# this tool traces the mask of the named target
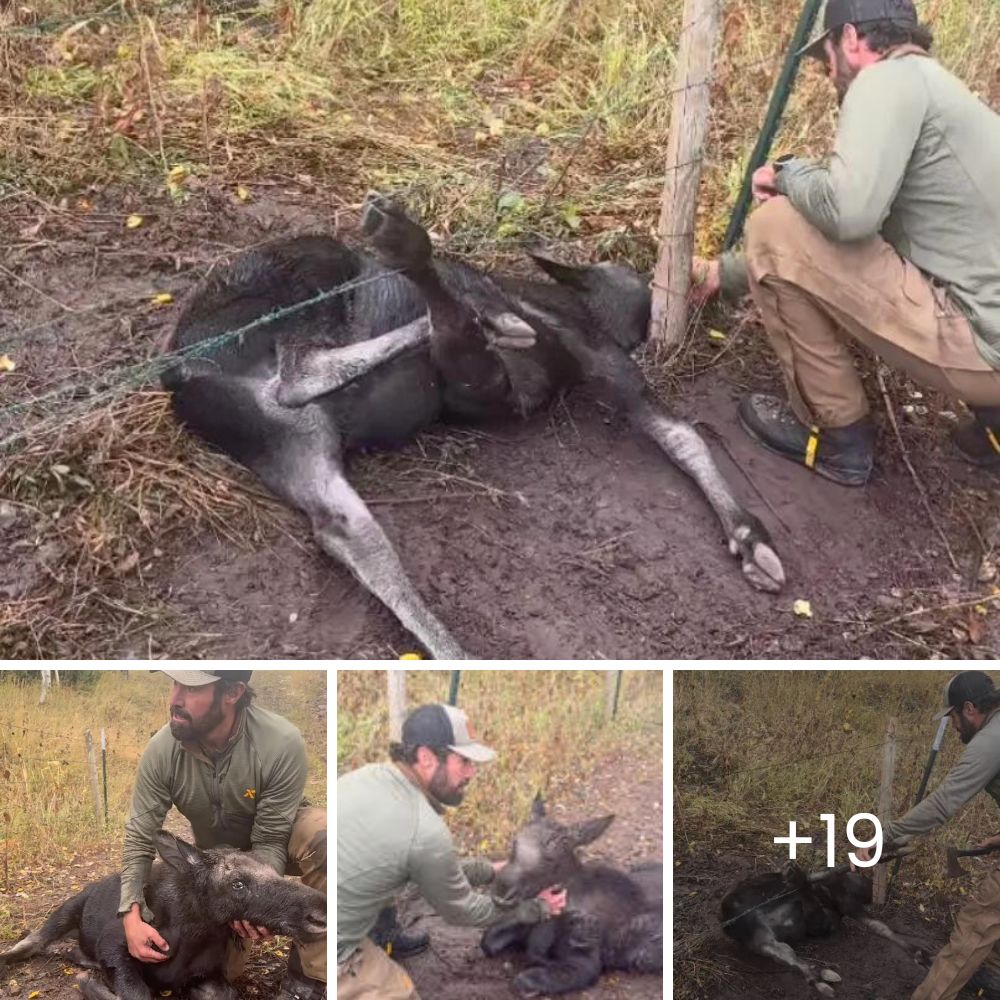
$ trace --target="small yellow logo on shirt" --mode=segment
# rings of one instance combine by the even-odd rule
[[[255,799],[256,790],[252,788],[247,788],[243,794],[245,798],[251,799]]]

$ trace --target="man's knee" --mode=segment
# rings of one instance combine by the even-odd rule
[[[300,874],[305,884],[326,894],[327,842],[327,814],[325,809],[311,806],[302,806],[297,812],[289,839],[288,852],[290,870]]]

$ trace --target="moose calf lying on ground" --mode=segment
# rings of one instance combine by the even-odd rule
[[[730,552],[739,558],[750,585],[765,591],[780,591],[785,574],[764,526],[738,502],[694,427],[662,411],[652,398],[630,353],[645,339],[650,313],[648,282],[629,268],[610,265],[573,267],[534,257],[557,284],[487,274],[457,262],[433,260],[428,234],[390,201],[375,197],[368,202],[362,223],[379,261],[326,236],[301,236],[255,249],[210,276],[191,295],[165,347],[192,352],[166,370],[162,378],[180,422],[254,471],[273,492],[309,516],[318,545],[350,570],[436,658],[463,658],[463,650],[417,594],[386,535],[344,475],[344,453],[354,449],[396,445],[441,418],[500,419],[531,413],[573,385],[586,383],[620,409],[696,483],[719,518]],[[200,344],[344,285],[344,291],[279,319],[271,319],[196,356]]]
[[[614,819],[613,815],[564,826],[547,817],[541,795],[534,799],[530,821],[516,833],[508,863],[499,871],[491,889],[498,899],[507,903],[532,897],[548,886],[563,885],[567,894],[566,908],[559,916],[536,925],[509,925],[490,928],[483,935],[481,947],[491,957],[511,947],[524,948],[532,965],[517,975],[513,984],[520,996],[556,995],[593,986],[602,972],[616,969],[652,973],[662,972],[662,862],[646,863],[626,873],[601,863],[581,863],[574,849],[599,837]]]
[[[87,1000],[147,1000],[166,991],[176,992],[187,989],[190,1000],[235,1000],[237,993],[222,977],[231,920],[242,920],[303,942],[319,940],[326,932],[326,895],[282,876],[250,854],[225,847],[202,851],[163,830],[156,834],[155,846],[163,862],[153,864],[144,897],[154,916],[153,924],[169,945],[169,957],[161,963],[141,963],[129,954],[118,909],[121,884],[120,875],[112,875],[92,884],[55,910],[41,927],[0,956],[0,965],[29,958],[64,936],[78,936],[79,944],[71,959],[84,967],[99,969],[104,974],[111,989],[95,979],[84,976],[80,986]]]
[[[836,997],[831,983],[841,982],[841,976],[831,969],[821,968],[798,957],[790,944],[809,937],[827,935],[838,929],[844,916],[854,918],[869,930],[899,947],[920,966],[929,967],[930,955],[926,949],[907,940],[867,913],[866,908],[872,901],[872,881],[869,874],[850,870],[849,865],[808,874],[790,860],[780,872],[769,872],[749,878],[740,883],[722,899],[720,915],[725,933],[749,950],[798,970],[818,993],[826,997]],[[879,864],[912,851],[901,842],[882,855]]]

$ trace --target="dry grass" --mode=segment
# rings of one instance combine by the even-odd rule
[[[468,714],[478,737],[498,751],[498,759],[480,770],[463,805],[449,819],[449,826],[465,851],[501,856],[508,848],[512,832],[529,816],[532,797],[539,788],[555,803],[583,793],[590,775],[610,759],[620,762],[623,777],[628,777],[629,761],[641,759],[659,767],[662,760],[662,673],[658,671],[625,671],[617,716],[610,724],[604,720],[604,671],[493,671],[465,670],[461,675],[458,703]],[[339,671],[337,677],[337,774],[387,759],[388,717],[385,671]],[[407,698],[410,705],[447,700],[449,671],[411,671],[407,673]]]

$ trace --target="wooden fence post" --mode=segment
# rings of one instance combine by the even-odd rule
[[[397,742],[401,741],[401,731],[406,712],[405,675],[405,670],[387,670],[388,686],[389,728],[390,742]]]
[[[697,199],[701,175],[703,151],[708,128],[711,76],[720,30],[721,0],[685,0],[681,33],[679,39],[665,177],[659,224],[659,254],[653,277],[649,337],[659,356],[680,346],[687,324],[687,295],[689,290]]]
[[[891,819],[896,751],[895,719],[890,718],[887,726],[882,758],[878,807],[878,816],[883,825],[883,833],[886,826]],[[887,897],[888,873],[886,865],[882,864],[875,867],[873,878],[873,900],[876,905],[884,905]]]

